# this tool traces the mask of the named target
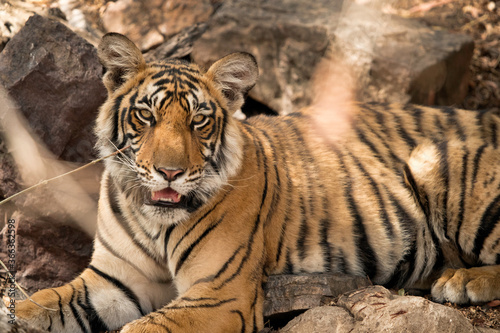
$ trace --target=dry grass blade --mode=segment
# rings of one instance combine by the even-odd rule
[[[64,177],[77,172],[99,162],[103,160],[121,153],[130,147],[129,145],[106,156],[92,161],[78,168],[68,172],[46,180],[42,181],[41,182],[23,190],[1,201],[0,202],[0,206],[23,194],[32,190],[38,187],[46,184],[53,181]]]

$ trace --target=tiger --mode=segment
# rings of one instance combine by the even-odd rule
[[[324,140],[309,109],[280,116],[256,116],[240,121],[231,116],[242,107],[248,91],[256,84],[259,69],[255,58],[247,53],[231,53],[205,69],[182,60],[145,61],[139,49],[126,36],[108,32],[98,45],[98,56],[105,69],[103,81],[109,95],[99,111],[95,129],[100,156],[121,152],[105,161],[98,208],[97,230],[92,258],[87,268],[69,284],[36,292],[31,298],[43,308],[27,300],[17,304],[16,316],[49,332],[95,332],[119,329],[124,332],[257,332],[264,327],[263,308],[265,283],[270,275],[326,272],[368,277],[374,283],[390,287],[428,288],[437,302],[478,303],[500,298],[500,159],[499,114],[492,110],[475,112],[448,107],[434,108],[408,104],[358,103],[348,131],[335,141]]]

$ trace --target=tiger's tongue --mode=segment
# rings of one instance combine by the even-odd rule
[[[181,196],[179,193],[172,189],[173,188],[168,187],[159,191],[153,191],[152,194],[152,198],[150,198],[154,201],[166,201],[176,203],[180,202]]]

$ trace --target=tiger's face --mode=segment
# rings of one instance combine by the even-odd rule
[[[131,198],[132,202],[143,215],[160,223],[171,224],[183,221],[221,188],[231,176],[237,172],[241,163],[242,150],[238,129],[231,116],[243,103],[243,95],[254,85],[257,75],[255,60],[249,54],[233,54],[218,61],[204,74],[197,66],[178,60],[170,60],[159,63],[146,64],[140,52],[131,41],[119,34],[107,34],[99,47],[99,56],[107,71],[103,79],[108,91],[108,99],[100,110],[96,128],[100,153],[104,156],[116,150],[129,146],[123,153],[106,162],[106,168],[121,186],[122,191]]]

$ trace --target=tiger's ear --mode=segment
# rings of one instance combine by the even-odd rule
[[[103,78],[103,82],[110,93],[114,91],[126,81],[135,75],[146,67],[145,61],[140,51],[133,42],[123,35],[116,33],[109,33],[104,35],[98,46],[98,56],[102,65],[106,68],[106,72]]]
[[[242,52],[231,54],[219,60],[212,65],[207,72],[206,76],[215,83],[216,87],[222,92],[228,103],[229,112],[233,113],[243,105],[245,95],[256,83],[258,76],[258,68],[256,60],[251,54]]]

